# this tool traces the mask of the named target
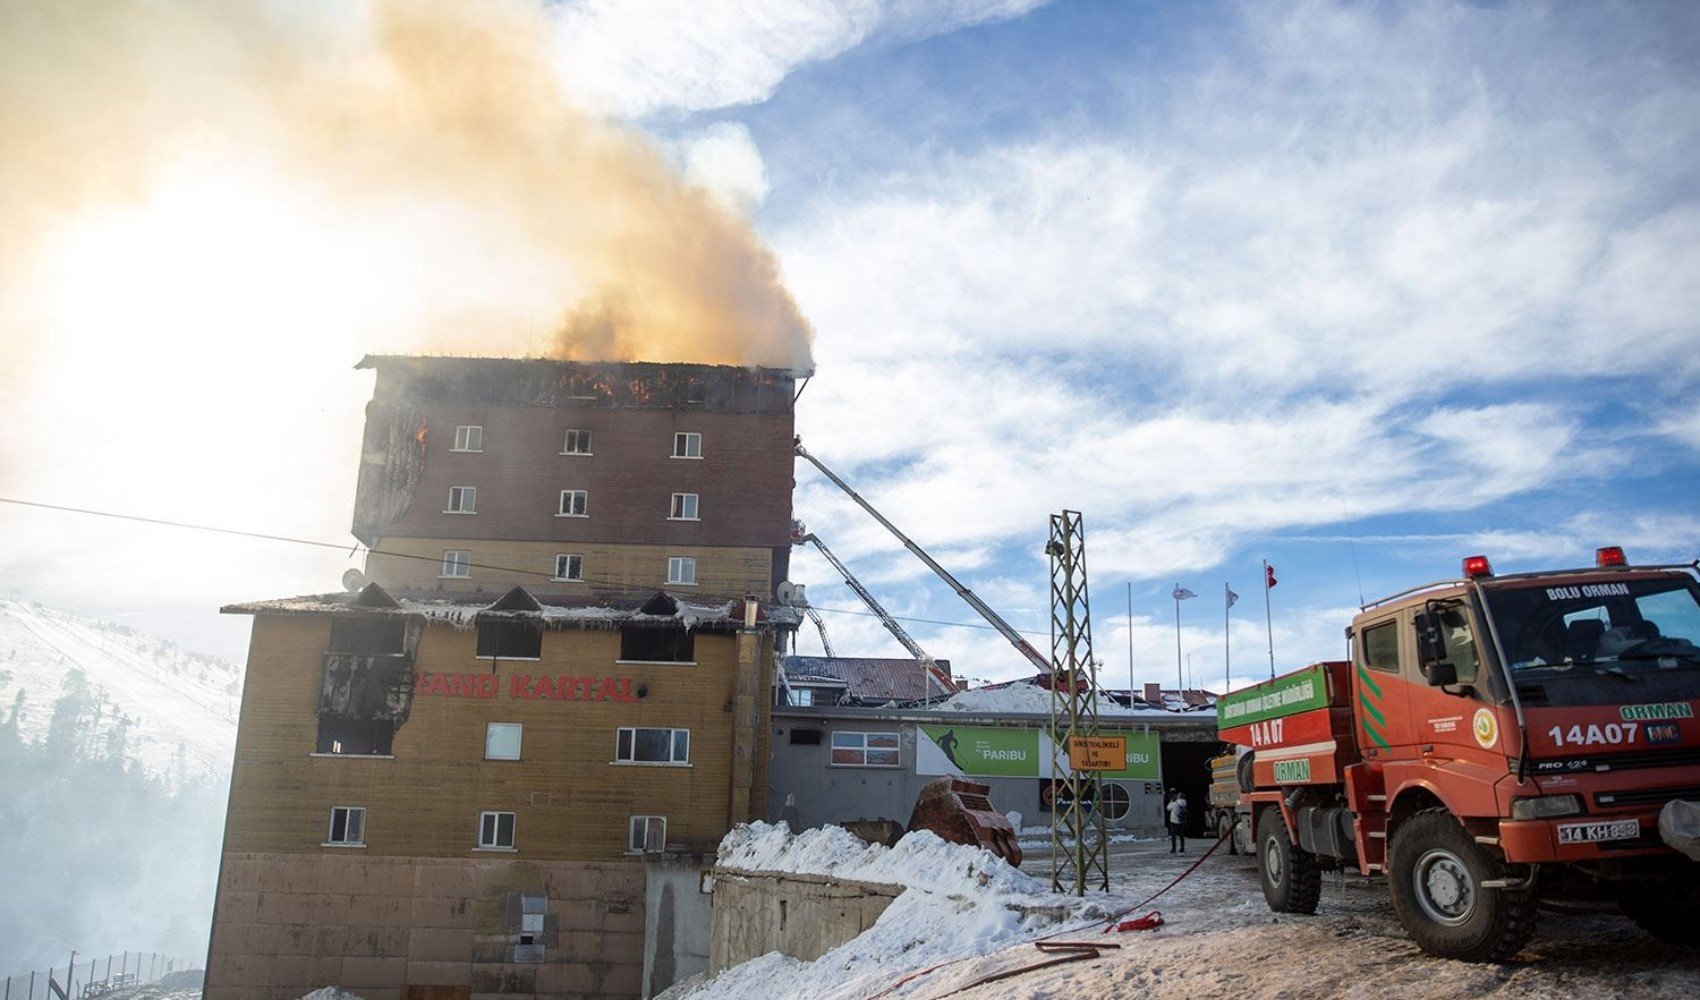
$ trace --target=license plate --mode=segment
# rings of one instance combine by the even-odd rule
[[[1640,823],[1635,818],[1621,821],[1586,823],[1564,824],[1558,825],[1558,839],[1561,844],[1585,843],[1631,839],[1637,838],[1640,834]]]

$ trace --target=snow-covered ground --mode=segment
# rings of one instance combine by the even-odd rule
[[[1393,915],[1383,882],[1352,877],[1327,882],[1317,916],[1272,915],[1262,899],[1252,860],[1219,852],[1154,903],[1136,908],[1130,917],[1158,909],[1166,922],[1156,930],[1104,933],[1103,913],[1126,909],[1165,887],[1197,859],[1210,842],[1194,840],[1189,854],[1168,854],[1166,840],[1117,844],[1111,848],[1112,894],[1088,896],[1085,904],[1047,894],[1048,857],[1030,859],[1024,877],[981,852],[911,835],[892,849],[868,848],[839,831],[807,831],[793,841],[781,831],[761,827],[733,834],[723,848],[723,864],[767,870],[801,871],[911,886],[868,932],[808,964],[771,953],[726,971],[716,979],[679,984],[667,1000],[801,997],[810,1000],[870,1000],[875,997],[1079,1000],[1144,997],[1200,998],[1385,997],[1431,998],[1585,996],[1591,998],[1700,997],[1700,957],[1654,941],[1619,915],[1543,915],[1535,939],[1512,963],[1474,964],[1430,958],[1408,940]],[[1025,967],[1054,958],[1033,946],[1040,937],[1107,944],[1100,957],[1033,970]],[[1070,906],[1062,920],[1022,919],[1010,904]],[[975,982],[1002,972],[1010,975],[976,987]]]
[[[182,650],[171,643],[113,624],[16,600],[0,599],[0,722],[10,717],[21,690],[25,698],[19,706],[19,730],[27,740],[44,737],[64,679],[75,668],[83,669],[92,695],[106,703],[94,742],[99,746],[124,717],[129,720],[124,742],[126,755],[154,774],[167,774],[180,746],[188,774],[221,774],[229,770],[240,703],[241,668],[227,661]]]

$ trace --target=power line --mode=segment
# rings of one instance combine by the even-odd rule
[[[350,554],[365,547],[358,543],[351,547],[346,544],[247,530],[4,497],[0,497],[0,503],[30,508],[138,523],[342,551]],[[650,596],[658,589],[615,580],[585,577],[572,581],[596,585],[607,591],[645,597]],[[493,564],[468,562],[468,567],[553,581],[558,579],[551,573]],[[935,626],[998,631],[989,624],[945,621],[911,616],[891,615],[898,620]],[[367,554],[441,564],[441,557],[371,548],[366,548]],[[742,600],[745,595],[704,592],[693,592],[690,597],[702,599]],[[828,613],[877,618],[871,612],[815,606],[815,610]],[[1026,635],[1043,636],[1049,634],[1033,630],[1016,630]]]

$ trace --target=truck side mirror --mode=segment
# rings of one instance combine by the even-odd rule
[[[1426,664],[1423,670],[1428,683],[1432,687],[1442,687],[1458,684],[1456,665],[1449,662],[1441,661]]]
[[[1426,667],[1447,658],[1438,615],[1431,611],[1419,612],[1414,618],[1419,662]]]

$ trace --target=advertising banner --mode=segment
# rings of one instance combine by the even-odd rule
[[[1225,729],[1326,707],[1328,703],[1325,667],[1319,664],[1222,696],[1217,703],[1219,729]]]
[[[981,777],[1017,777],[1052,778],[1053,747],[1049,735],[1041,730],[986,727],[924,725],[917,727],[916,770],[918,774]],[[1099,739],[1120,740],[1125,746],[1125,765],[1117,769],[1100,770],[1101,779],[1161,782],[1160,741],[1156,733],[1100,731]]]

